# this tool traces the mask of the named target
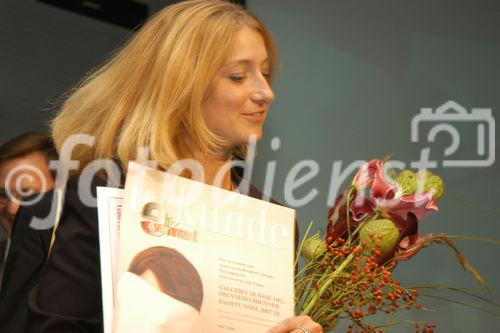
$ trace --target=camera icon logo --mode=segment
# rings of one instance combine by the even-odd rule
[[[447,159],[442,160],[442,167],[490,167],[495,161],[495,122],[490,108],[472,108],[469,113],[466,108],[451,100],[433,110],[432,108],[422,108],[420,113],[413,117],[411,124],[411,142],[418,142],[420,141],[419,133],[422,123],[427,122],[436,123],[429,131],[427,135],[427,142],[435,142],[438,133],[447,132],[451,137],[451,144],[444,151],[444,155]],[[475,127],[477,145],[476,146],[476,155],[474,159],[453,159],[453,154],[457,151],[460,146],[460,133],[452,123],[465,122],[472,123]],[[430,154],[430,147],[422,149],[421,153],[422,159],[425,155],[428,158]],[[430,165],[437,167],[436,162],[431,162]]]

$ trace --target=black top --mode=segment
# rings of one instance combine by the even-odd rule
[[[44,230],[36,230],[29,227],[29,222],[32,217],[45,218],[49,213],[52,195],[48,194],[44,195],[39,203],[32,206],[21,206],[15,218],[11,234],[11,243],[5,266],[5,273],[3,278],[2,287],[0,294],[0,332],[19,333],[24,332],[24,325],[26,320],[27,306],[27,297],[29,292],[37,282],[38,274],[46,260],[52,232],[52,229]]]
[[[33,244],[31,254],[26,250],[15,259],[7,259],[13,263],[21,261],[22,265],[26,266],[24,277],[18,281],[6,276],[11,281],[8,288],[9,302],[5,299],[1,303],[10,306],[20,300],[22,304],[21,308],[13,309],[4,316],[11,316],[12,330],[4,330],[1,322],[2,332],[23,332],[22,327],[26,321],[26,333],[56,333],[103,332],[100,265],[97,209],[83,204],[78,196],[78,177],[71,177],[67,184],[63,209],[59,225],[56,232],[56,238],[49,257],[38,277],[38,272],[47,255],[51,230],[36,231],[28,227],[34,209],[23,209],[16,218],[17,230],[30,235]],[[95,198],[97,186],[107,186],[106,181],[97,177],[91,183],[91,193]],[[262,199],[262,193],[250,185],[249,196]],[[41,201],[38,205],[47,211],[51,201]],[[27,304],[27,318],[23,320],[26,310],[25,296],[34,284],[35,285],[29,294]],[[298,229],[296,224],[295,243],[298,239]],[[13,240],[12,251],[16,248]]]
[[[56,232],[56,240],[53,245],[50,255],[40,275],[38,284],[32,290],[28,298],[28,313],[26,327],[26,332],[40,333],[45,332],[103,332],[99,252],[98,227],[97,209],[83,204],[78,195],[78,177],[71,177],[67,184],[64,205],[58,228]],[[106,186],[106,182],[100,178],[94,177],[91,188],[95,197],[97,186]]]

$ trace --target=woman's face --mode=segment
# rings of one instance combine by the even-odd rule
[[[269,84],[269,69],[268,56],[263,38],[258,31],[245,27],[240,29],[230,50],[226,61],[217,73],[202,107],[203,116],[210,130],[224,139],[232,147],[239,144],[248,143],[250,137],[254,136],[259,140],[262,135],[262,129],[270,104],[274,100],[274,95]]]

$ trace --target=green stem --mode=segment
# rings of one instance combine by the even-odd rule
[[[301,304],[309,304],[314,297],[315,295],[316,289],[314,289],[312,285],[314,284],[314,277],[310,279],[309,283],[308,288],[304,297],[304,302]],[[321,284],[328,276],[331,271],[332,267],[330,265],[322,275],[321,278],[316,282],[321,285]]]
[[[486,303],[488,303],[498,308],[500,308],[500,303],[497,303],[492,300],[477,294],[473,291],[471,291],[465,288],[456,287],[445,285],[412,285],[414,286],[409,285],[411,286],[406,286],[406,288],[411,289],[423,289],[444,290],[451,291],[461,293],[478,299]]]
[[[404,319],[397,319],[399,320],[385,322],[387,323],[385,324],[376,326],[376,328],[387,328],[394,325],[402,323],[415,324],[420,324],[424,325],[428,323],[427,322],[421,321],[415,321]],[[386,332],[388,331],[387,329]]]
[[[350,200],[352,193],[355,189],[355,187],[351,187],[347,195],[346,202],[346,219],[348,234],[348,238],[347,243],[349,244],[352,238],[351,232],[350,219]]]
[[[461,239],[472,240],[476,240],[488,243],[491,243],[496,245],[500,245],[500,240],[485,237],[477,236],[457,235],[440,235],[442,236],[451,239]]]
[[[500,317],[500,312],[496,312],[489,310],[477,305],[466,302],[464,302],[454,299],[432,295],[424,294],[420,294],[420,296],[432,298],[440,300],[457,304],[484,312],[492,315]]]
[[[307,238],[311,228],[314,223],[315,222],[311,221],[300,244],[294,263],[294,267],[297,267],[298,262],[299,258],[301,255],[303,246]]]
[[[313,309],[318,299],[323,295],[334,280],[350,263],[354,258],[355,256],[352,252],[336,269],[330,276],[321,286],[319,290],[315,293],[313,295],[311,299],[307,304],[305,308],[300,315],[308,315]]]

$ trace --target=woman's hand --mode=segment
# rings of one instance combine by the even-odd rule
[[[309,316],[295,316],[286,319],[282,321],[266,332],[269,333],[323,333],[322,326],[312,320]]]

